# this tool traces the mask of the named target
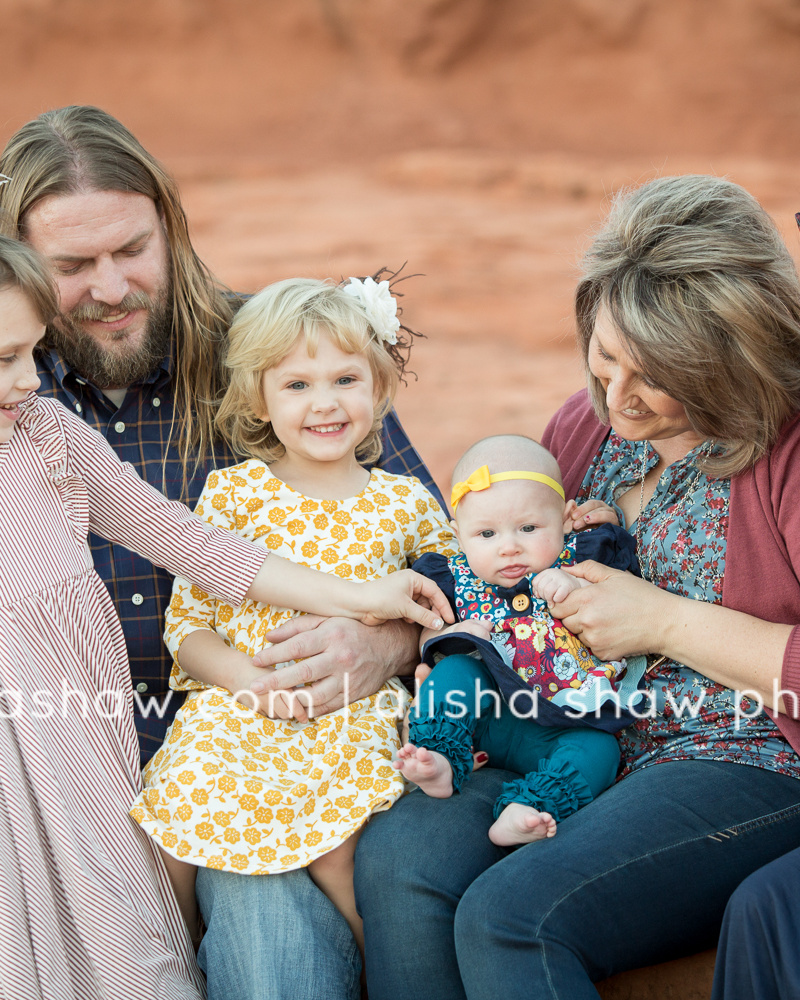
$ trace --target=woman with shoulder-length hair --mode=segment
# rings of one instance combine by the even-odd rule
[[[601,500],[634,535],[644,580],[588,562],[570,570],[594,584],[574,592],[553,612],[604,660],[642,652],[650,655],[646,705],[635,724],[621,732],[622,780],[560,825],[556,837],[510,850],[496,847],[487,838],[494,797],[508,774],[485,768],[448,801],[413,794],[368,827],[358,853],[357,892],[365,927],[370,999],[596,998],[595,982],[617,972],[701,950],[715,943],[726,901],[743,877],[800,843],[800,503],[800,283],[788,252],[766,212],[741,187],[720,178],[690,176],[659,179],[620,196],[585,256],[576,301],[579,336],[590,389],[571,398],[550,422],[543,440],[560,462],[567,494],[585,505]],[[403,926],[403,947],[397,947],[397,926]]]

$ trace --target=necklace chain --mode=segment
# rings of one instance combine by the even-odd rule
[[[643,554],[647,556],[647,568],[651,570],[651,549],[654,543],[652,539],[643,552],[642,545],[642,537],[645,481],[647,474],[647,461],[650,444],[646,439],[643,443],[643,451],[641,461],[639,505],[636,523],[636,550],[641,562]],[[670,511],[670,515],[674,518],[684,507],[703,474],[702,470],[697,466],[697,462],[711,453],[713,446],[712,441],[706,441],[694,462],[695,468],[694,475],[686,486],[682,495]],[[658,514],[654,513],[647,520],[648,525],[652,525],[653,521],[658,520]]]
[[[642,529],[644,502],[644,488],[647,471],[647,461],[649,450],[649,441],[645,440],[643,444],[643,451],[641,463],[639,505],[636,523],[636,550],[642,570],[643,557],[646,557],[648,575],[651,575],[652,565],[651,555],[654,544],[652,537],[644,551],[642,545]],[[681,496],[670,512],[673,518],[678,514],[694,491],[702,475],[702,470],[698,468],[695,459],[695,472]],[[648,657],[647,673],[652,673],[668,659],[666,655],[657,656],[654,654]],[[704,457],[710,453],[713,447],[713,443],[707,440],[696,459]],[[650,526],[658,518],[658,514],[654,514],[646,520]]]

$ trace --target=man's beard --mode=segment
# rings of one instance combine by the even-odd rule
[[[155,299],[143,292],[133,292],[113,307],[98,303],[82,305],[59,317],[59,326],[51,325],[47,327],[45,343],[59,353],[68,367],[99,389],[126,387],[144,379],[160,365],[164,358],[170,341],[172,321],[170,284]],[[95,339],[82,329],[80,321],[93,320],[138,309],[148,309],[148,315],[141,343],[135,348],[121,347],[116,350],[100,346]]]

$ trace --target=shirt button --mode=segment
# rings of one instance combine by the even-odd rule
[[[115,431],[121,434],[125,431],[125,425],[123,421],[118,421],[114,426]]]
[[[136,691],[139,693],[143,693],[147,691],[148,687],[147,683],[143,682],[139,682],[136,686]]]
[[[79,403],[75,403],[75,408],[78,413],[82,413],[82,405]]]
[[[137,606],[141,605],[143,603],[144,599],[142,595],[136,592],[131,598],[132,603]]]
[[[527,611],[531,604],[530,598],[525,593],[518,593],[513,598],[511,603],[514,610],[520,613]]]
[[[154,397],[152,402],[154,407],[158,408],[161,404],[161,401],[159,397]]]

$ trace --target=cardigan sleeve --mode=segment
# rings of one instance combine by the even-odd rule
[[[723,605],[769,622],[795,625],[785,649],[780,681],[788,714],[781,714],[767,710],[794,748],[800,753],[800,603],[800,503],[796,500],[800,493],[800,415],[787,423],[772,450],[751,469],[731,479],[730,518],[722,599]]]
[[[570,397],[549,422],[542,437],[542,444],[555,456],[561,470],[565,493],[568,499],[576,496],[590,463],[610,431],[609,425],[604,425],[597,419],[588,396],[588,392],[584,389]]]

